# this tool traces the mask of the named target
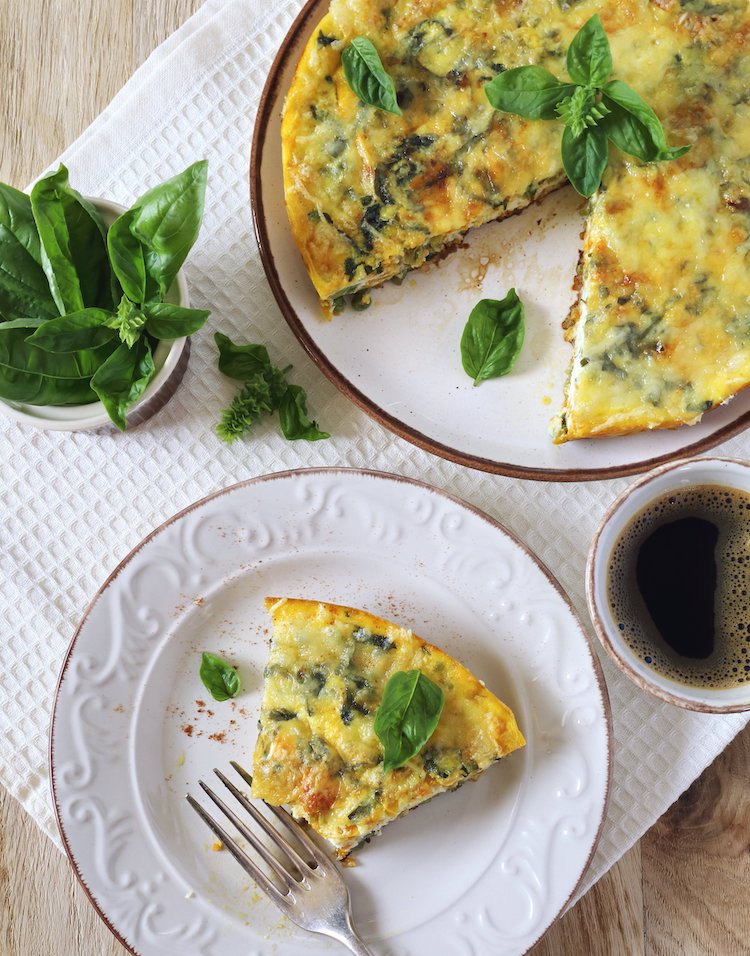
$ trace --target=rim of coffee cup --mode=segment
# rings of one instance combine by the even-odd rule
[[[750,494],[750,463],[735,458],[699,457],[673,462],[659,467],[640,478],[621,493],[608,509],[595,532],[589,551],[586,570],[586,595],[591,619],[600,642],[621,671],[642,689],[665,701],[684,708],[704,713],[731,713],[750,710],[750,674],[745,682],[733,687],[717,688],[691,686],[670,678],[654,670],[628,646],[611,611],[607,593],[607,574],[614,546],[629,523],[655,500],[672,491],[697,485],[724,485]]]

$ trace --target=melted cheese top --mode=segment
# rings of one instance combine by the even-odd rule
[[[459,663],[407,630],[362,611],[311,601],[267,599],[274,621],[273,642],[266,671],[259,734],[254,757],[253,794],[275,805],[286,804],[295,817],[304,819],[345,854],[366,836],[406,810],[442,790],[452,789],[524,743],[511,711]],[[417,667],[444,690],[445,705],[437,729],[421,751],[400,768],[383,773],[383,748],[374,731],[374,717],[390,675]]]

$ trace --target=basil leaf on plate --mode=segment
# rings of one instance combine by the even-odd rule
[[[208,652],[202,653],[199,675],[203,684],[215,700],[222,701],[235,697],[241,689],[241,681],[237,670],[220,657]]]
[[[142,395],[155,373],[155,368],[150,344],[146,338],[139,337],[132,348],[123,342],[112,353],[95,372],[91,379],[91,387],[96,393],[114,424],[123,431],[126,429],[126,412]]]
[[[146,296],[146,269],[143,246],[140,241],[132,232],[130,227],[136,212],[132,209],[119,216],[107,231],[107,247],[112,268],[125,295],[135,303],[143,303]]]
[[[91,378],[112,350],[112,343],[107,343],[95,349],[87,349],[69,353],[53,354],[30,344],[26,339],[43,324],[43,320],[19,319],[0,324],[0,399],[38,405],[71,405],[95,402],[97,398],[90,385]]]
[[[150,190],[138,199],[132,208],[132,217],[129,221],[130,232],[143,244],[147,280],[146,298],[165,296],[198,236],[204,209],[208,162],[204,160],[195,163],[181,173]]]
[[[290,384],[282,397],[279,407],[279,416],[281,430],[287,440],[300,440],[315,441],[330,438],[330,434],[319,429],[317,423],[309,418],[307,414],[307,398],[306,393],[302,387]]]
[[[576,136],[571,127],[566,126],[563,132],[561,152],[564,169],[571,183],[579,194],[585,197],[591,196],[599,187],[604,170],[607,164],[609,148],[606,130],[600,126],[585,128]]]
[[[474,379],[475,387],[481,381],[507,374],[512,368],[519,355],[524,339],[525,329],[523,304],[517,295],[514,288],[501,300],[483,299],[473,308],[463,332],[460,345],[463,367],[467,374]]]
[[[368,38],[359,36],[352,39],[342,53],[341,58],[345,78],[349,86],[362,102],[400,116],[402,111],[398,105],[394,82],[385,69],[375,46]]]
[[[571,95],[575,89],[575,85],[562,83],[547,70],[538,66],[526,66],[514,68],[503,72],[484,86],[486,96],[493,108],[532,119],[552,120],[558,118],[556,111],[558,104]]]
[[[49,282],[49,287],[60,314],[76,313],[87,307],[113,308],[112,275],[106,249],[106,231],[101,216],[92,204],[69,186],[67,169],[61,165],[56,173],[44,177],[33,186],[30,197],[32,210],[40,238],[42,266]]]
[[[600,17],[597,13],[583,25],[572,40],[568,49],[566,63],[568,72],[572,80],[577,84],[599,87],[606,82],[612,70],[613,65],[609,41],[601,23]]]
[[[0,317],[7,319],[26,317],[52,317],[60,314],[51,295],[48,282],[41,264],[41,254],[39,238],[28,195],[0,182]]]
[[[603,100],[610,107],[610,114],[602,121],[602,125],[611,141],[624,152],[633,155],[646,162],[672,160],[679,158],[690,150],[692,146],[669,147],[661,123],[652,108],[633,90],[621,81],[613,80],[602,89]]]
[[[112,314],[106,310],[90,308],[46,321],[31,335],[26,339],[30,344],[46,351],[56,353],[70,353],[85,349],[94,349],[113,340],[116,333],[106,325]]]
[[[384,749],[384,772],[400,767],[420,750],[433,734],[438,724],[444,704],[444,695],[442,689],[418,669],[394,673],[387,683],[375,717],[374,730]]]
[[[31,202],[28,195],[6,184],[0,183],[0,221],[26,250],[34,261],[41,267],[41,251],[39,237],[31,206]]]
[[[206,310],[191,309],[167,303],[153,303],[144,306],[144,312],[146,316],[145,331],[156,339],[163,340],[169,340],[185,337],[193,334],[203,326],[211,313]]]

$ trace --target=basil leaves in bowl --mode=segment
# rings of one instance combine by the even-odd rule
[[[108,201],[86,199],[70,186],[65,166],[36,182],[29,196],[0,183],[0,410],[13,419],[46,429],[73,430],[99,427],[112,421],[121,430],[151,415],[173,394],[183,374],[189,352],[188,336],[205,324],[209,311],[189,309],[187,287],[180,270],[199,232],[204,206],[207,166],[204,160],[144,194],[128,211]]]

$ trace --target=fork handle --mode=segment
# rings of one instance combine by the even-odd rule
[[[342,918],[336,919],[336,925],[331,926],[326,930],[327,934],[339,941],[355,956],[374,956],[372,950],[367,947],[357,933],[352,924],[350,914],[344,913]]]

